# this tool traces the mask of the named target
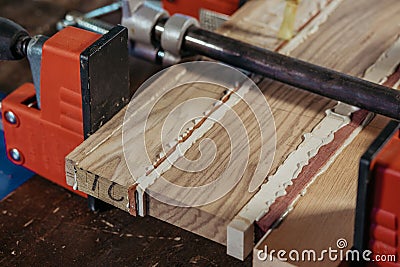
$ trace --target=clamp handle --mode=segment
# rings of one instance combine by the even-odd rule
[[[27,52],[27,45],[30,39],[28,32],[24,28],[18,24],[6,18],[0,17],[0,60],[17,60],[21,59],[25,57]]]

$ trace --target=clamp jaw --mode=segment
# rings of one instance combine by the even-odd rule
[[[365,266],[399,266],[400,244],[397,242],[400,235],[400,228],[398,221],[400,214],[400,208],[399,204],[400,198],[398,191],[400,187],[400,123],[397,121],[391,121],[368,149],[362,157],[360,161],[355,225],[354,240],[354,248],[360,252],[360,256],[365,250],[370,250],[373,255],[394,255],[396,258],[396,262],[370,262]]]
[[[73,189],[65,182],[65,157],[76,147],[110,119],[127,104],[130,98],[129,81],[129,65],[127,42],[128,34],[126,29],[121,26],[116,26],[103,35],[72,27],[68,27],[49,38],[42,36],[29,37],[25,30],[18,25],[8,20],[0,18],[0,29],[8,29],[7,34],[1,33],[2,38],[0,54],[2,60],[16,60],[27,56],[31,66],[34,84],[24,84],[9,95],[2,102],[2,110],[6,147],[10,160],[16,164],[21,165],[66,188]]]
[[[183,54],[181,51],[184,36],[189,27],[194,26],[199,26],[198,21],[192,17],[179,14],[176,14],[170,17],[168,12],[162,9],[157,8],[143,1],[131,0],[123,0],[122,5],[123,14],[121,24],[129,29],[129,38],[134,41],[130,44],[136,46],[148,55],[149,55],[151,61],[156,62],[161,61],[163,65],[172,65],[181,61],[182,57],[189,56]],[[155,33],[159,22],[165,23],[165,25],[161,35],[161,40],[158,40]]]

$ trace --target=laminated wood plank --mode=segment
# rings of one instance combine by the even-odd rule
[[[291,158],[281,166],[280,172],[274,175],[269,177],[270,181],[264,185],[264,190],[262,190],[245,206],[228,227],[228,238],[230,238],[228,245],[232,244],[232,249],[228,252],[234,255],[241,255],[249,250],[253,234],[253,224],[256,220],[260,228],[265,232],[282,216],[286,213],[293,201],[297,200],[299,195],[302,191],[321,171],[326,164],[330,162],[331,158],[335,157],[350,136],[354,137],[358,132],[368,113],[364,111],[353,112],[352,121],[348,126],[330,129],[336,131],[332,136],[332,140],[326,143],[316,151],[311,150],[302,157],[298,158],[296,162],[296,170],[291,170],[295,153],[291,154]],[[365,73],[365,78],[377,83],[380,82],[384,83],[386,78],[394,71],[399,63],[396,55],[399,51],[398,44],[388,49],[381,51],[380,65],[374,65],[374,69]],[[374,25],[378,27],[382,19],[388,17],[393,9],[399,10],[400,5],[388,2],[381,6],[386,9],[376,7],[382,14],[375,13],[376,22],[369,18],[369,14],[365,13],[365,9],[360,8],[360,13],[358,18],[364,16],[365,24],[368,24],[372,31]],[[325,48],[329,46],[329,42],[334,41],[337,36],[324,35],[330,30],[331,24],[325,24],[321,26],[319,34],[310,38],[309,41],[314,40],[313,45],[318,42],[315,38],[331,37],[324,43]],[[327,22],[336,20],[338,24],[343,23],[342,28],[348,23],[339,19],[347,12],[344,10],[339,14],[339,10],[346,8],[354,13],[351,7],[352,3],[344,2]],[[282,190],[277,190],[273,187],[278,179],[286,180],[291,176],[290,186],[288,186]],[[397,39],[397,34],[394,30],[385,40],[389,40],[392,42]],[[305,141],[299,151],[311,144]],[[348,51],[347,57],[355,55],[357,53]],[[386,59],[389,55],[383,52],[387,50],[388,50],[392,59]],[[275,193],[274,199],[271,199],[269,195]],[[390,86],[390,77],[385,85]],[[359,49],[365,49],[360,42]],[[324,48],[317,49],[311,48],[322,52]],[[349,32],[345,32],[340,36],[344,36]],[[370,49],[376,48],[376,46],[371,46]],[[322,125],[316,127],[317,131]],[[341,64],[346,59],[342,58]],[[317,154],[307,155],[316,152]],[[393,30],[399,27],[395,26]]]
[[[382,129],[382,121],[386,122],[390,121],[383,117],[376,117],[356,138],[342,153],[334,162],[330,168],[315,181],[283,222],[267,236],[263,237],[254,249],[253,258],[253,266],[271,266],[271,262],[259,260],[258,255],[259,251],[265,251],[265,246],[270,251],[274,250],[278,251],[282,249],[286,251],[296,250],[301,251],[308,249],[313,249],[319,252],[330,247],[337,249],[336,243],[338,239],[345,239],[348,243],[347,249],[351,249],[354,231],[354,216],[356,201],[358,169],[359,160],[366,149],[380,133]],[[285,262],[296,266],[339,266],[339,261],[331,261],[327,258],[325,261],[315,262],[309,262],[291,261]],[[274,264],[279,263],[279,259],[274,259]]]
[[[115,117],[100,130],[90,137],[87,141],[68,156],[66,161],[67,179],[70,184],[78,183],[78,189],[100,198],[122,209],[126,209],[127,193],[126,187],[129,187],[133,182],[127,169],[121,150],[121,126],[125,109],[119,115]],[[194,88],[188,87],[185,94],[178,94],[179,98],[171,97],[170,102],[166,101],[167,105],[173,107],[179,102],[194,96],[205,96],[217,99],[222,96],[222,92],[209,87]],[[258,14],[253,12],[255,8],[267,9],[272,2],[274,2],[274,6],[283,10],[285,4],[280,1],[255,1],[244,8],[234,17],[232,21],[236,20],[241,21],[243,17],[249,18],[253,17],[256,22]],[[274,50],[279,48],[282,44],[282,42],[273,37],[277,31],[282,19],[278,16],[271,16],[269,17],[264,17],[265,21],[264,27],[258,27],[259,35],[268,30],[273,35],[270,39],[275,41],[266,47]],[[320,6],[305,4],[302,7],[308,12],[303,12],[300,21],[297,26],[298,30],[303,27],[303,23],[307,22],[317,13],[326,6],[326,1],[322,1]],[[166,207],[161,203],[154,202],[154,204],[150,204],[150,214],[160,218],[162,216],[158,213],[168,214],[170,209],[174,210],[176,208]],[[157,128],[145,133],[149,135],[159,132],[158,123],[163,120],[168,113],[168,110],[163,110],[164,114],[154,114],[154,120],[150,119],[150,124]],[[161,147],[160,143],[156,143],[150,148],[153,152],[152,155],[154,160]],[[222,243],[225,243],[225,230],[219,234],[222,238],[215,238],[208,234],[203,234]],[[172,75],[165,75],[162,82],[170,84]],[[240,39],[255,43],[255,41],[244,36]],[[309,124],[310,118],[305,118],[304,126]],[[147,98],[146,94],[152,90],[147,90],[142,97]],[[226,29],[220,29],[221,33],[227,31]],[[300,133],[304,128],[298,127]],[[202,229],[196,232],[202,234]],[[276,115],[285,113],[280,111]],[[190,214],[186,210],[183,214]],[[164,218],[165,220],[169,221],[172,219]],[[139,130],[137,134],[143,134]],[[287,115],[281,117],[286,119]],[[293,118],[293,125],[295,120],[297,118]],[[216,215],[211,213],[211,217]],[[137,160],[141,160],[139,156]]]
[[[297,24],[300,39],[295,39],[296,45],[279,41],[266,41],[275,36],[280,26],[280,16],[267,16],[259,10],[272,10],[275,14],[279,8],[284,8],[284,1],[251,1],[224,27],[220,31],[230,36],[274,50],[289,53],[294,56],[311,62],[351,74],[360,76],[393,41],[393,33],[398,32],[398,26],[395,19],[396,11],[389,7],[396,4],[395,0],[376,1],[370,0],[354,2],[349,0],[339,1],[303,1],[303,3],[319,2],[311,7],[313,11],[299,9],[300,20],[307,24]],[[121,130],[124,113],[124,109],[114,118],[69,155],[66,160],[67,179],[70,184],[77,183],[78,189],[95,196],[122,209],[127,210],[129,188],[134,182],[126,166],[122,151]],[[258,84],[271,106],[277,127],[277,139],[279,144],[271,172],[275,171],[287,156],[292,151],[301,143],[303,132],[309,132],[324,116],[324,111],[335,106],[333,101],[317,96],[265,79]],[[226,245],[227,226],[239,211],[254,194],[247,191],[252,173],[255,167],[254,158],[251,157],[241,184],[223,198],[211,204],[193,208],[182,208],[170,206],[151,198],[148,203],[150,215]],[[203,86],[189,87],[175,94],[166,97],[149,120],[150,126],[149,131],[138,130],[137,134],[145,134],[153,137],[149,147],[151,159],[155,159],[161,148],[158,135],[161,123],[173,106],[194,96],[203,96],[218,99],[222,96],[222,88]],[[243,102],[233,107],[243,120],[247,129],[256,129],[255,122],[250,111]],[[214,126],[198,143],[207,138],[214,139],[223,155],[228,147],[218,126]],[[200,178],[173,168],[164,174],[172,180],[187,181],[186,186]],[[318,17],[323,11],[327,3],[337,3],[330,16],[326,15]],[[259,147],[256,130],[250,133],[254,134],[251,155],[259,153]],[[209,181],[219,176],[212,167],[211,171],[202,173],[201,177]],[[195,145],[186,154],[190,157],[196,157],[197,150]],[[162,77],[162,82],[167,83],[176,76],[167,74]],[[224,166],[225,156],[217,156],[217,165]],[[318,19],[320,25],[309,26]],[[150,91],[143,92],[143,100]],[[269,5],[273,5],[277,9],[269,9]],[[385,31],[379,31],[380,27],[385,27]],[[181,76],[190,79],[188,75]],[[137,160],[142,160],[139,154]],[[255,21],[261,24],[254,25]],[[271,35],[265,36],[267,32]]]
[[[358,173],[358,168],[361,156],[388,123],[389,119],[378,115],[362,133],[334,160],[335,156],[348,141],[360,125],[359,120],[368,112],[361,110],[353,114],[352,122],[335,133],[335,137],[331,144],[321,148],[320,156],[310,161],[296,180],[294,186],[290,187],[286,196],[277,200],[271,208],[270,214],[259,221],[260,227],[267,229],[283,214],[288,217],[281,224],[269,231],[255,247],[253,255],[253,264],[259,266],[269,266],[269,261],[264,259],[265,251],[292,250],[303,251],[311,247],[318,253],[330,247],[334,249],[342,249],[346,251],[352,247],[354,230],[354,219],[356,204]],[[366,71],[365,77],[370,80],[378,82],[395,89],[400,89],[400,60],[398,56],[400,52],[400,37],[379,59],[373,66]],[[336,266],[338,261],[326,258],[323,260],[305,264],[302,260],[288,259],[292,264],[303,266]],[[301,201],[295,200],[301,190],[303,190]],[[323,164],[332,165],[327,171],[323,172],[321,168],[326,169]],[[341,244],[347,244],[338,248],[337,241],[342,239]],[[320,173],[320,177],[313,181],[316,172]],[[292,210],[294,205],[295,209],[288,214],[287,210]]]

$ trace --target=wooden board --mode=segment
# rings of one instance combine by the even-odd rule
[[[231,36],[271,49],[282,51],[287,47],[293,47],[289,51],[294,56],[321,65],[354,75],[360,76],[394,40],[399,28],[395,19],[397,10],[391,7],[397,3],[395,0],[375,1],[371,0],[357,1],[344,0],[324,23],[323,19],[316,34],[314,28],[309,29],[304,25],[296,25],[302,38],[297,45],[269,41],[279,29],[280,17],[268,16],[259,10],[277,10],[263,8],[267,5],[278,6],[283,9],[284,1],[252,1],[242,9],[222,31]],[[128,189],[134,182],[128,171],[123,157],[121,143],[121,124],[125,113],[121,112],[68,156],[66,165],[68,182],[72,184],[77,181],[79,189],[104,200],[126,211]],[[323,118],[325,110],[334,106],[335,102],[265,79],[259,85],[272,108],[277,128],[277,152],[271,173],[273,173],[288,155],[292,151],[301,143],[303,133],[311,131]],[[153,216],[226,245],[226,227],[252,196],[247,190],[251,175],[255,167],[249,163],[244,178],[238,187],[223,198],[211,204],[194,208],[180,208],[166,205],[153,199],[149,199],[149,214]],[[194,94],[219,99],[222,92],[206,86],[186,87],[187,95],[182,94],[172,95],[160,107],[151,122],[154,127],[145,135],[157,136],[159,124],[168,113],[168,107],[172,107]],[[200,175],[207,180],[218,176],[217,166],[223,166],[227,156],[223,156],[228,147],[219,128],[215,125],[200,141],[206,138],[214,139],[220,149],[214,167]],[[255,121],[244,104],[240,103],[233,108],[243,119],[247,129],[254,129]],[[172,179],[187,181],[186,185],[199,178],[175,169],[171,169],[164,174]],[[319,10],[308,12],[304,10],[298,13],[307,16],[299,20],[309,25],[318,17]],[[156,137],[150,146],[150,155],[154,160],[160,151],[161,144]],[[252,156],[260,152],[256,136],[252,148]],[[195,146],[186,153],[194,158],[197,152]],[[383,26],[386,31],[378,31]],[[254,158],[250,158],[250,162],[254,162]]]
[[[294,186],[287,187],[284,197],[278,197],[274,203],[268,207],[259,201],[251,201],[255,204],[248,205],[237,215],[228,228],[228,238],[230,238],[229,244],[234,244],[229,252],[233,255],[241,255],[249,250],[252,239],[253,225],[254,220],[258,220],[257,224],[265,231],[269,229],[275,221],[285,214],[292,201],[296,200],[302,190],[313,178],[319,171],[327,161],[326,157],[327,153],[334,155],[337,148],[327,145],[318,152],[317,156],[308,160],[307,165],[303,169],[299,169],[300,173],[293,179]],[[309,41],[313,40],[313,44],[318,44],[317,38],[321,38],[327,32],[329,32],[330,28],[329,20],[336,21],[345,23],[341,26],[344,27],[347,22],[340,19],[346,12],[338,13],[341,8],[348,10],[353,10],[350,3],[344,2],[325,24],[321,26],[319,34],[310,38]],[[340,42],[337,38],[341,38],[351,32],[343,32],[340,36],[336,35],[328,36],[324,44],[325,48],[329,42]],[[382,17],[388,17],[394,6],[386,5],[386,9],[381,9]],[[365,14],[365,20],[367,20],[370,26],[374,24],[377,28],[380,24],[380,19],[373,21],[369,19],[368,14]],[[344,134],[347,130],[340,130],[341,135],[345,134],[340,142],[344,143],[347,137],[354,128],[349,126],[349,132]],[[380,79],[387,77],[384,75],[390,75],[391,72],[383,73],[381,77],[375,77],[374,82],[380,82]],[[266,211],[270,208],[268,214],[262,218],[259,217],[260,212]],[[323,51],[324,48],[311,47],[311,51]],[[397,36],[393,31],[390,39],[393,43]],[[399,62],[394,60],[394,64],[390,71],[394,71]],[[305,155],[297,164],[303,164],[302,162],[309,157]],[[262,195],[258,194],[253,200],[259,199],[263,199]],[[265,196],[264,203],[271,200]],[[288,171],[285,175],[292,175]],[[285,165],[284,170],[290,167]],[[363,10],[359,6],[357,10]],[[392,55],[396,60],[396,54]],[[359,16],[363,16],[361,11]],[[351,38],[350,34],[347,38]],[[350,17],[350,14],[345,15]],[[333,144],[334,147],[338,145]],[[360,44],[360,48],[363,46]],[[399,8],[398,4],[396,7]]]
[[[314,249],[319,252],[330,247],[337,249],[336,243],[338,239],[345,239],[348,243],[347,249],[351,248],[353,240],[358,171],[359,159],[368,147],[378,135],[389,120],[384,117],[378,116],[373,121],[343,152],[335,161],[331,167],[315,181],[307,191],[308,191],[295,206],[293,210],[282,223],[279,227],[273,230],[270,235],[264,237],[254,249],[253,260],[254,266],[270,266],[270,263],[258,260],[257,254],[259,250],[265,250],[265,246],[270,250],[284,250],[289,251],[293,249],[300,251],[307,249]],[[299,266],[338,266],[340,262],[327,260],[319,262],[297,262],[289,261],[289,263]]]
[[[76,175],[79,189],[102,199],[126,211],[127,189],[134,183],[127,169],[121,150],[121,124],[124,112],[122,112],[106,125],[98,132],[92,136],[81,146],[74,151],[67,159],[67,178],[72,185]],[[180,209],[166,206],[156,201],[150,200],[150,215],[172,222],[177,221],[176,217],[181,219],[180,226],[186,229],[198,229],[194,231],[222,243],[225,243],[226,235],[225,227],[229,222],[230,218],[234,216],[237,210],[250,198],[252,194],[241,194],[241,189],[235,193],[242,195],[242,198],[234,198],[242,201],[242,205],[232,202],[232,209],[226,209],[229,214],[224,214],[216,216],[215,212],[217,209],[213,207],[201,207],[202,217],[205,221],[198,221],[198,225],[184,225],[185,220],[180,217],[184,214],[189,218],[194,214],[198,213],[200,209]],[[187,93],[183,95],[178,92],[179,97],[171,96],[170,101],[164,101],[165,105],[171,107],[194,95],[201,96],[214,97],[216,100],[222,96],[222,91],[216,92],[211,88],[205,87],[197,88],[185,88]],[[161,107],[162,112],[154,115],[154,120],[150,119],[155,128],[145,134],[151,135],[158,132],[157,123],[162,122],[168,113],[168,109],[165,110]],[[277,15],[269,17],[264,17],[266,27],[274,26],[268,30],[273,34],[274,28],[279,29],[280,19]],[[210,232],[204,222],[209,222],[211,219],[217,222],[213,225],[221,225],[220,229],[216,232]],[[319,118],[304,118],[303,126],[297,127],[298,135],[309,126],[309,122]],[[161,143],[155,141],[150,149],[153,151],[152,155],[154,160],[160,151]],[[248,8],[249,12],[253,13],[255,7],[252,5],[257,4],[257,8],[262,8],[265,3],[264,1],[256,1]],[[274,41],[269,48],[276,49],[282,45],[282,42],[270,37]],[[307,16],[303,20],[307,22],[317,12],[302,12]],[[287,112],[283,111],[278,111],[282,120],[287,116]],[[279,1],[275,1],[277,7],[278,6],[283,10],[284,4]],[[296,118],[293,118],[292,124],[296,124]],[[311,8],[315,9],[316,5],[312,4]],[[237,19],[241,21],[243,14]],[[299,30],[303,25],[298,25]],[[167,77],[164,82],[169,82]],[[303,5],[307,9],[309,5]]]
[[[339,249],[337,244],[346,244],[340,248],[345,252],[352,247],[353,242],[358,176],[358,168],[361,156],[380,133],[390,120],[382,116],[377,116],[363,132],[357,136],[353,142],[334,161],[332,157],[327,164],[332,164],[330,168],[324,172],[317,168],[313,167],[319,161],[323,161],[326,156],[330,156],[341,142],[349,143],[343,139],[344,132],[353,130],[361,114],[367,112],[362,110],[355,113],[350,124],[340,129],[335,135],[334,141],[329,145],[321,148],[321,156],[313,159],[303,170],[286,196],[277,200],[274,204],[283,208],[277,216],[286,213],[287,218],[279,225],[269,231],[256,246],[253,253],[253,262],[255,266],[268,266],[272,264],[265,251],[284,251],[286,260],[293,264],[301,266],[337,266],[340,260],[333,260],[326,257],[322,260],[312,262],[299,259],[289,259],[287,252],[294,250],[301,252],[311,248],[320,256],[321,251],[331,248]],[[366,71],[365,78],[378,81],[386,86],[400,89],[400,60],[398,56],[400,52],[400,37],[379,59],[373,66]],[[299,184],[304,184],[299,188],[304,190],[300,194],[300,201],[290,204],[293,200],[292,193]],[[273,216],[268,215],[258,222],[261,227],[273,223]],[[313,170],[323,174],[313,183]],[[301,174],[308,174],[308,178],[300,178]],[[293,209],[293,204],[296,208],[287,214],[287,210]],[[278,259],[274,258],[271,262],[278,263]],[[310,184],[304,191],[307,180]]]

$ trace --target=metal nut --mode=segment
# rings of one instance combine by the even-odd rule
[[[15,161],[17,162],[21,162],[22,161],[22,157],[21,154],[18,149],[14,148],[10,150],[9,153],[10,157]]]
[[[14,125],[18,123],[18,120],[15,114],[11,111],[7,111],[6,113],[5,111],[5,120],[9,123]]]
[[[140,42],[147,45],[152,45],[152,35],[153,29],[157,23],[161,18],[166,18],[170,15],[165,11],[160,9],[156,9],[146,4],[143,4],[138,6],[134,12],[128,16],[122,16],[122,25],[129,29],[129,38],[136,42]],[[130,12],[124,12],[128,14]]]
[[[177,56],[180,56],[181,48],[183,43],[183,39],[185,35],[188,28],[192,26],[200,26],[197,20],[191,17],[179,14],[176,14],[168,19],[164,27],[164,31],[161,37],[161,45],[164,50],[169,52]]]

